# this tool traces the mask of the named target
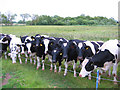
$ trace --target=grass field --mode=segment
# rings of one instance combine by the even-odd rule
[[[4,82],[5,78],[9,73],[9,78],[7,83],[1,87],[6,88],[95,88],[95,85],[96,81],[93,77],[92,80],[88,80],[87,76],[86,78],[75,77],[74,79],[73,74],[74,73],[68,72],[68,74],[65,78],[63,75],[64,71],[63,71],[60,73],[54,73],[52,70],[52,72],[48,69],[50,68],[49,66],[45,66],[45,71],[42,71],[41,68],[38,70],[36,70],[36,66],[33,65],[28,62],[28,64],[25,64],[24,62],[24,58],[22,58],[23,62],[23,64],[19,64],[19,62],[15,63],[17,64],[12,64],[12,61],[8,58],[6,61],[3,57],[1,61],[0,59],[0,65],[2,62],[2,65],[0,67],[2,67],[2,77],[0,79],[1,80]],[[117,26],[4,26],[6,27],[2,27],[1,33],[12,34],[14,34],[18,36],[18,37],[20,36],[29,35],[29,36],[37,34],[46,34],[50,36],[61,37],[63,37],[67,39],[78,39],[83,40],[106,41],[110,39],[118,39],[118,31]],[[114,83],[110,81],[104,81],[102,79],[100,85],[99,83],[99,88],[116,88],[120,87],[120,83],[119,83],[116,85],[112,84]],[[120,66],[119,64],[118,73],[118,80],[120,80]],[[105,75],[101,76],[104,78],[113,79],[113,77],[107,77],[106,73]],[[72,66],[68,68],[72,70]],[[47,58],[45,63],[50,63],[48,62],[47,62]],[[91,74],[94,76],[96,76],[96,74]],[[78,72],[81,69],[77,69]],[[64,68],[64,65],[61,66]]]

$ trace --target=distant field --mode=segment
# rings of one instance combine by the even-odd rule
[[[68,72],[68,74],[65,78],[63,75],[64,71],[63,71],[60,73],[55,73],[52,71],[51,73],[49,69],[50,67],[45,65],[45,71],[42,71],[41,68],[38,70],[36,70],[36,66],[33,66],[35,65],[29,63],[29,60],[27,65],[23,62],[25,61],[23,57],[22,59],[23,63],[21,66],[17,60],[17,63],[16,64],[12,64],[12,61],[8,58],[6,61],[3,57],[2,62],[0,59],[0,63],[2,63],[2,76],[3,76],[2,80],[3,82],[8,73],[9,74],[11,78],[9,79],[7,84],[2,86],[4,87],[2,88],[95,88],[95,85],[96,81],[93,77],[92,80],[88,80],[87,76],[86,78],[75,77],[74,79],[73,74],[74,73]],[[67,39],[78,39],[83,40],[106,41],[110,39],[117,39],[118,37],[118,26],[4,26],[6,27],[2,27],[2,31],[0,33],[13,34],[17,35],[18,37],[20,36],[29,35],[29,36],[37,34],[46,34],[50,36],[59,37],[63,37]],[[120,83],[119,82],[116,86],[112,83],[114,82],[101,80],[101,83],[99,84],[99,88],[118,88],[120,87]],[[120,65],[119,63],[118,74],[118,79],[120,82]],[[113,77],[107,77],[107,74],[106,74],[102,76],[104,78],[113,79]],[[72,66],[70,64],[71,67],[68,68],[72,70]],[[62,68],[64,68],[64,64],[62,64]],[[49,63],[46,58],[46,60],[45,62]],[[77,69],[78,73],[80,70],[81,69]],[[95,76],[97,75],[93,73],[92,75]],[[0,79],[1,81],[1,77]],[[78,77],[78,74],[77,75]]]
[[[6,26],[8,27],[4,26],[6,27],[2,27],[2,33],[10,34],[14,34],[18,36],[29,35],[29,36],[37,34],[46,34],[50,36],[61,37],[63,37],[67,39],[74,39],[89,40],[96,40],[94,41],[101,40],[106,41],[110,39],[117,39],[118,37],[118,26]]]

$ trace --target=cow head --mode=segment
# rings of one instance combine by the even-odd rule
[[[7,35],[3,36],[3,37],[0,41],[0,43],[6,44],[10,44],[11,37],[8,35]]]
[[[79,50],[78,51],[78,59],[80,60],[84,60],[86,57],[90,57],[94,55],[90,46],[88,45],[85,44],[87,43],[79,43],[78,46]]]
[[[55,63],[56,63],[59,58],[59,60],[62,59],[63,54],[61,50],[61,49],[58,48],[60,47],[56,48],[52,51],[52,62]]]
[[[62,54],[62,58],[64,59],[67,59],[68,57],[67,53],[68,54],[69,45],[68,47],[68,42],[64,42],[60,41],[60,43],[59,41],[57,45],[60,49],[61,48],[63,56]]]

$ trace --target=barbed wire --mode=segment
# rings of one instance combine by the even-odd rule
[[[114,80],[102,78],[99,79],[110,81],[114,81]],[[74,73],[74,71],[70,70],[67,71]],[[92,76],[91,77],[96,79],[98,77]],[[45,64],[45,65],[50,66],[49,64]],[[64,70],[66,69],[62,68],[60,69]],[[79,74],[79,72],[75,72],[78,74]],[[119,82],[120,84],[120,81],[116,81]],[[57,66],[57,68],[58,68],[58,67]]]

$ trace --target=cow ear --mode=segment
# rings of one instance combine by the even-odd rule
[[[33,36],[31,36],[31,39],[34,40],[36,38]]]
[[[42,36],[41,39],[44,39],[46,37]]]

